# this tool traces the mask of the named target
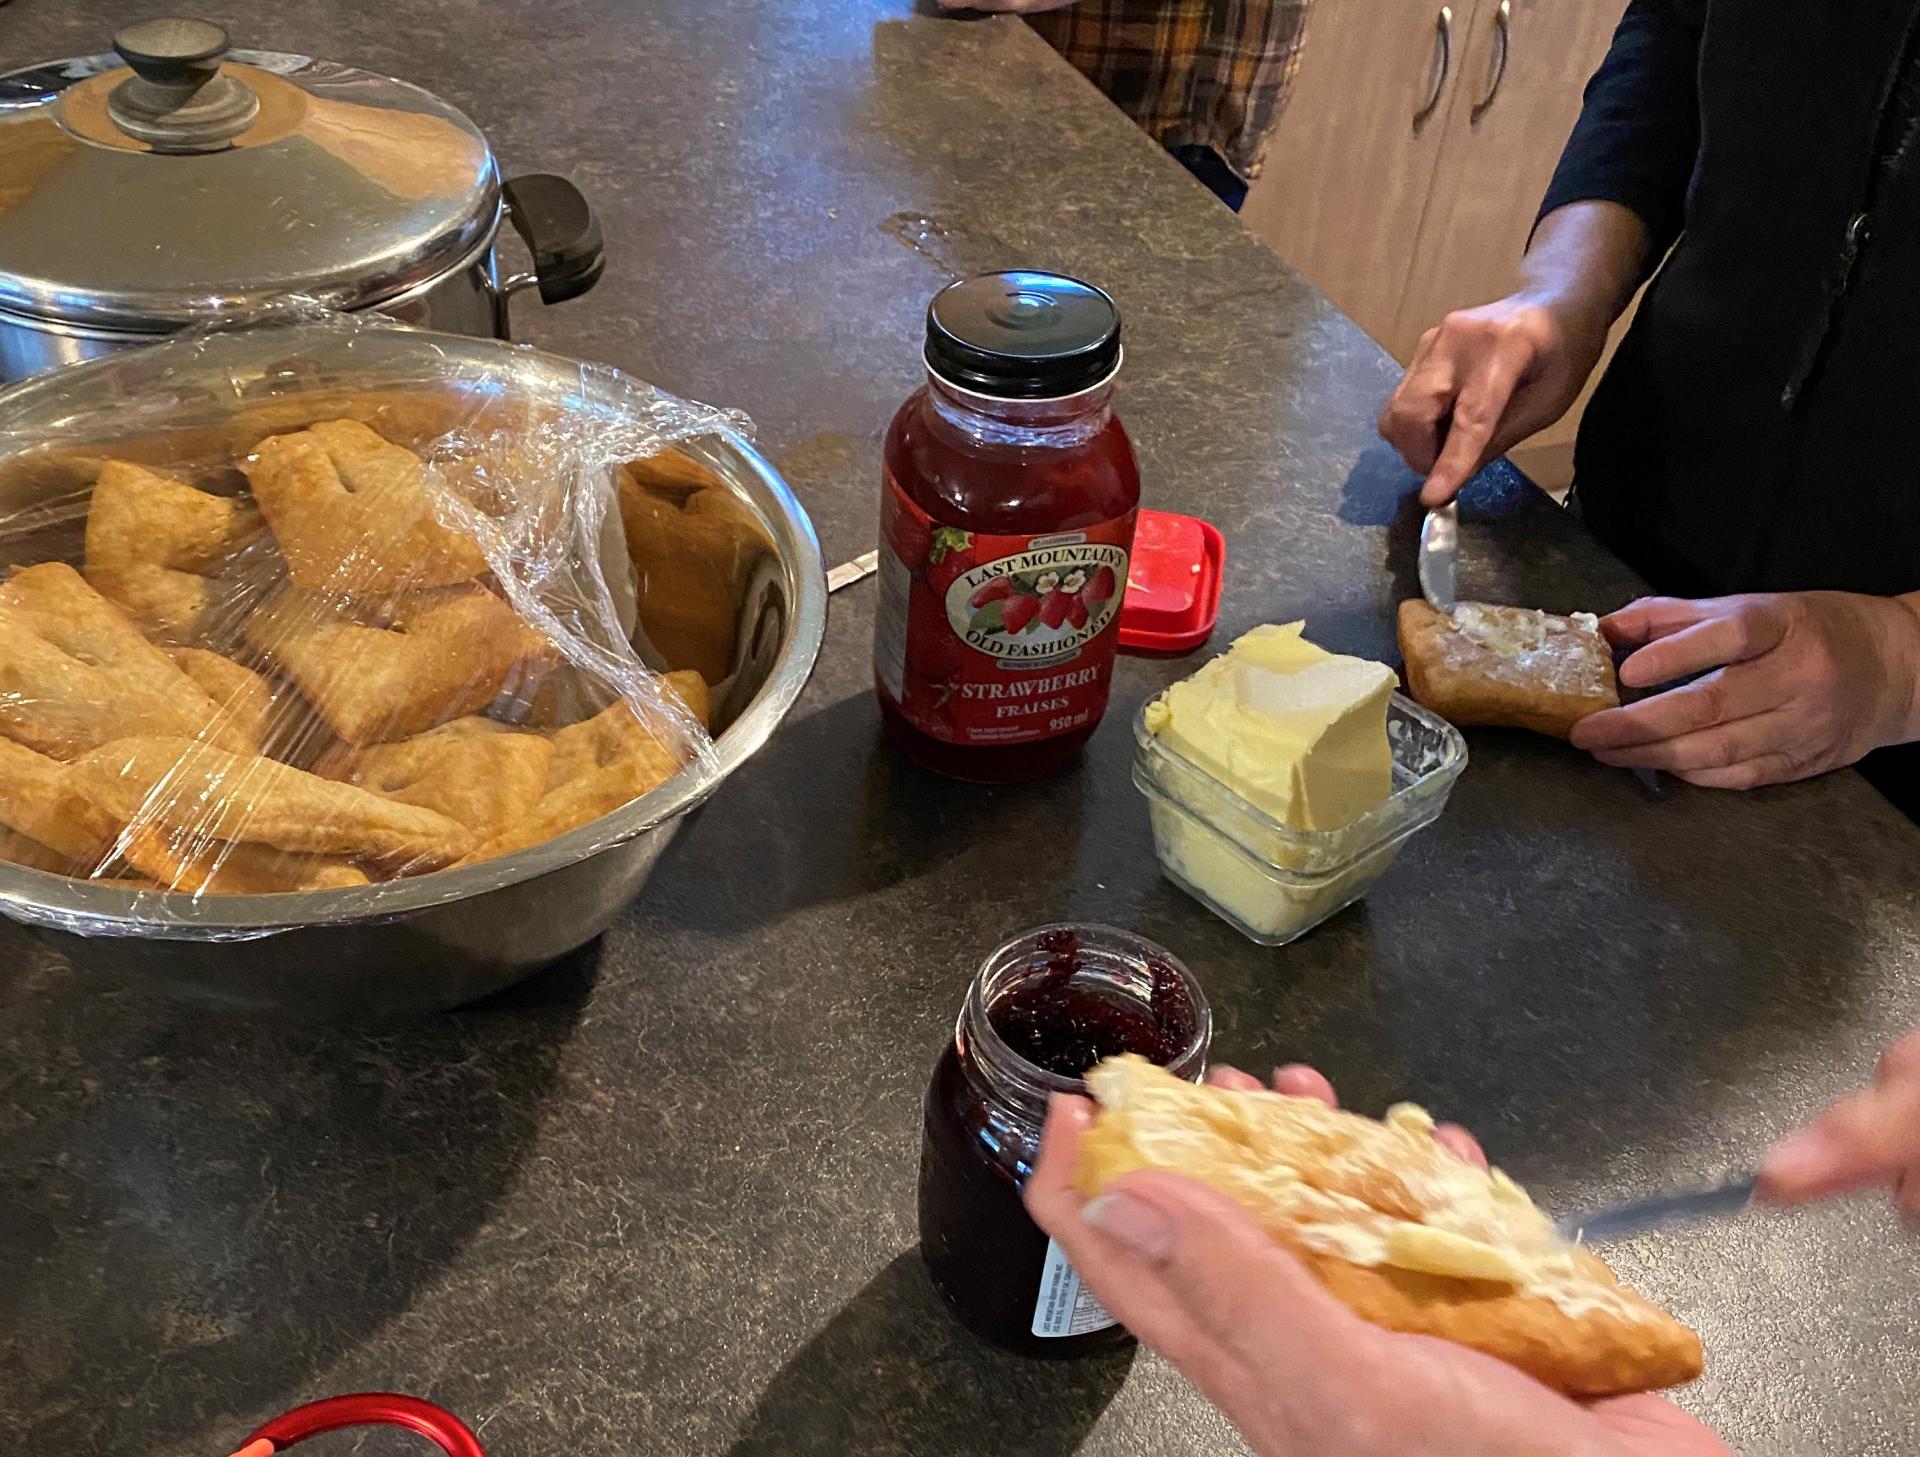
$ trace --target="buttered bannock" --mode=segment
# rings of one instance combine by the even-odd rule
[[[1390,1329],[1451,1339],[1499,1358],[1572,1395],[1595,1396],[1666,1387],[1692,1379],[1701,1371],[1701,1343],[1691,1330],[1617,1281],[1598,1256],[1559,1237],[1552,1223],[1507,1175],[1471,1166],[1434,1141],[1429,1115],[1411,1104],[1398,1105],[1382,1122],[1327,1107],[1311,1099],[1193,1086],[1136,1056],[1105,1060],[1086,1076],[1101,1112],[1083,1139],[1075,1185],[1093,1195],[1122,1173],[1149,1168],[1189,1176],[1234,1198],[1356,1313]]]
[[[1526,608],[1462,602],[1450,612],[1440,611],[1421,599],[1402,601],[1398,614],[1398,636],[1413,697],[1458,726],[1512,726],[1566,739],[1580,719],[1620,703],[1611,649],[1592,614],[1560,616]]]

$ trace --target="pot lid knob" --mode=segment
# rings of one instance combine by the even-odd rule
[[[112,122],[124,132],[161,152],[187,153],[219,150],[251,124],[259,109],[258,95],[237,77],[220,74],[220,63],[228,50],[229,36],[222,26],[198,19],[162,18],[127,26],[115,35],[112,46],[135,73],[112,90],[107,107]]]

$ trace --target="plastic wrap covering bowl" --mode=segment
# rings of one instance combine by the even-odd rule
[[[168,341],[34,379],[0,394],[0,640],[0,834],[0,941],[9,957],[67,963],[226,1007],[330,1018],[445,1009],[492,993],[590,942],[636,896],[682,821],[768,740],[803,689],[823,639],[827,586],[808,516],[732,413],[680,401],[616,371],[500,343],[336,317],[301,318]],[[436,800],[411,782],[422,745],[455,751],[498,734],[534,752],[527,797],[487,826],[469,804],[501,805],[490,770],[440,775]],[[609,768],[612,716],[656,754],[650,775],[568,800],[580,777]],[[446,685],[437,631],[495,675]],[[192,559],[193,533],[230,527],[237,546],[214,567]],[[61,793],[20,785],[37,773]]]

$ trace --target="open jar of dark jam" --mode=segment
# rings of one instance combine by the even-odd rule
[[[975,1333],[1011,1351],[1040,1356],[1073,1356],[1122,1344],[1130,1338],[1084,1289],[1062,1254],[1027,1216],[1020,1194],[1036,1156],[1050,1094],[1086,1092],[1083,1074],[1105,1057],[1135,1052],[1195,1082],[1203,1073],[1212,1029],[1209,1009],[1191,974],[1171,954],[1150,941],[1111,927],[1055,925],[1024,934],[993,951],[976,976],[927,1092],[919,1196],[920,1250],[936,1286],[957,1317]]]

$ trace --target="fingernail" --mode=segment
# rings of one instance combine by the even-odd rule
[[[1145,1202],[1122,1193],[1097,1196],[1083,1208],[1082,1217],[1086,1223],[1126,1246],[1142,1258],[1154,1261],[1164,1260],[1172,1253],[1175,1232],[1171,1222],[1161,1211]]]

